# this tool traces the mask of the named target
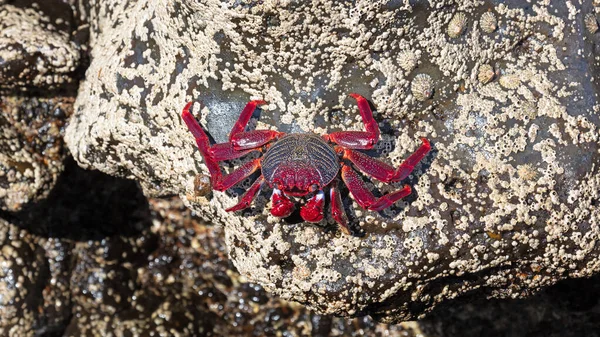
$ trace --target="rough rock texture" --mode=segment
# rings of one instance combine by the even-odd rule
[[[66,151],[62,137],[67,119],[73,112],[74,96],[58,96],[50,98],[35,98],[7,95],[0,98],[0,209],[12,211],[18,210],[26,203],[37,200],[46,196],[63,169],[63,162]]]
[[[523,298],[562,279],[594,275],[600,268],[598,241],[600,233],[600,184],[598,142],[599,111],[597,66],[599,35],[590,35],[583,26],[583,15],[597,11],[590,3],[558,3],[509,1],[498,5],[483,1],[441,1],[431,2],[369,1],[324,1],[316,3],[286,1],[208,2],[138,0],[94,3],[90,18],[93,61],[82,84],[74,117],[65,136],[70,149],[81,166],[99,169],[109,174],[138,179],[148,195],[191,194],[195,175],[207,171],[178,113],[188,100],[204,101],[193,108],[216,141],[222,141],[247,100],[261,97],[269,102],[256,127],[323,134],[329,130],[362,128],[356,108],[345,96],[354,91],[369,97],[376,108],[383,135],[374,154],[396,165],[418,145],[418,137],[428,137],[435,148],[408,180],[415,194],[381,213],[361,211],[349,196],[344,201],[351,220],[368,234],[363,238],[324,231],[321,227],[269,217],[266,191],[243,216],[223,211],[234,204],[239,190],[186,199],[199,216],[224,227],[232,261],[244,277],[287,299],[302,302],[323,313],[343,315],[371,314],[383,321],[401,321],[424,314],[438,304],[466,293],[499,298]],[[435,81],[434,96],[423,103],[410,94],[410,81],[419,73],[429,74]],[[458,12],[466,13],[467,27],[463,35],[450,41],[446,34],[448,21]],[[499,27],[494,33],[483,33],[477,22],[485,11],[495,12]],[[490,63],[498,72],[497,79],[484,85],[477,80],[479,66]],[[418,58],[415,70],[404,71],[398,58],[406,49]],[[375,183],[371,186],[384,191],[400,187]]]
[[[147,200],[134,182],[80,169],[69,160],[67,168],[46,200],[28,206],[20,212],[0,214],[11,222],[0,220],[0,336],[148,336],[153,334],[172,336],[417,336],[419,329],[415,322],[394,326],[379,324],[369,317],[350,320],[316,314],[299,305],[270,296],[260,285],[249,282],[237,273],[227,257],[223,228],[205,225],[177,198]]]
[[[43,280],[46,280],[47,263],[44,258],[44,249],[37,244],[32,236],[0,218],[0,334],[4,336],[22,336],[33,335],[33,325],[38,312],[38,307],[42,305]]]
[[[16,1],[0,2],[0,90],[23,90],[40,89],[45,90],[63,88],[78,81],[78,68],[82,62],[82,54],[87,35],[85,28],[81,30],[80,21],[76,13],[66,1],[56,0],[40,1],[22,0]]]

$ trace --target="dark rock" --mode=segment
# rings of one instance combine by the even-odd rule
[[[334,332],[341,336],[351,336],[363,333],[376,336],[415,336],[414,327],[394,327],[375,323],[372,319],[350,320],[317,315],[296,304],[272,297],[259,285],[249,282],[237,272],[227,257],[223,228],[203,224],[178,198],[146,200],[134,182],[80,169],[67,160],[67,168],[48,197],[17,212],[1,214],[11,221],[0,220],[0,334],[7,335],[79,336],[118,335],[146,336],[157,332],[167,335],[194,336],[212,335],[223,336],[307,335],[313,331],[328,335]]]
[[[65,123],[72,112],[74,98],[67,96],[57,96],[52,98],[12,96],[0,96],[0,209],[12,211],[17,211],[29,202],[36,201],[47,195],[64,167],[63,162],[66,152],[63,143],[63,136]]]
[[[80,31],[79,21],[76,17],[71,5],[62,0],[36,1],[26,0],[22,1],[11,1],[5,4],[0,4],[0,90],[20,90],[27,91],[35,89],[48,90],[66,88],[70,85],[76,85],[79,79],[78,69],[82,63],[85,39]]]

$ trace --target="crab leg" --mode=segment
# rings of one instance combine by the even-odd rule
[[[239,203],[232,207],[225,210],[229,212],[235,211],[242,210],[249,207],[256,196],[260,190],[264,183],[264,178],[261,174],[250,188],[244,193],[239,202]]]
[[[331,214],[334,219],[339,225],[340,229],[346,234],[350,234],[347,221],[345,217],[345,212],[344,214],[343,206],[338,188],[338,180],[336,179],[333,183],[332,187],[330,189]]]
[[[300,209],[300,214],[303,219],[308,222],[317,223],[321,221],[324,217],[323,213],[323,209],[325,200],[324,191],[320,190]]]
[[[362,131],[342,131],[329,134],[323,137],[327,140],[351,149],[370,149],[378,142],[380,133],[379,127],[376,121],[374,120],[373,115],[368,102],[365,98],[355,93],[351,93],[350,96],[356,99],[363,122],[365,126],[366,132]]]
[[[284,134],[285,133],[269,130],[256,130],[252,131],[246,132],[241,132],[230,138],[232,143],[235,150],[239,151],[243,150],[256,148],[266,144],[267,143]]]
[[[363,208],[374,211],[380,211],[394,204],[395,202],[411,193],[411,189],[407,184],[400,190],[386,194],[379,198],[377,198],[369,191],[364,182],[352,168],[346,165],[342,165],[342,179],[358,204]]]
[[[345,149],[341,147],[336,147],[336,151],[343,154],[343,158],[349,160],[361,171],[383,182],[391,182],[403,180],[411,173],[416,165],[431,149],[429,141],[425,138],[421,138],[423,144],[401,164],[397,170],[390,165],[369,156],[361,152],[349,149]]]
[[[425,138],[421,138],[423,144],[412,154],[408,158],[402,162],[400,166],[396,171],[395,175],[392,181],[399,181],[404,179],[412,172],[414,168],[425,156],[431,150],[431,146],[429,141]]]
[[[214,161],[218,162],[228,160],[236,159],[256,150],[256,149],[239,150],[235,149],[233,144],[228,142],[229,143],[224,143],[216,144],[212,145],[209,149],[209,154]]]
[[[229,135],[229,140],[232,141],[234,136],[244,131],[255,110],[258,105],[266,104],[266,102],[262,100],[253,100],[248,102],[242,111],[237,121],[234,125]]]
[[[194,102],[189,102],[184,108],[181,116],[190,131],[193,135],[196,141],[198,147],[211,176],[211,182],[214,186],[216,182],[222,180],[222,173],[216,160],[211,156],[210,149],[211,148],[208,136],[206,134],[189,110],[193,103]]]
[[[237,150],[232,142],[217,144],[211,146],[208,137],[198,122],[189,110],[194,102],[189,102],[184,108],[181,116],[188,128],[195,138],[198,147],[211,176],[211,182],[215,190],[223,191],[234,185],[254,172],[260,167],[260,161],[250,162],[235,170],[225,178],[217,162],[238,158],[253,151],[252,147],[246,143],[245,148],[240,151]],[[272,140],[280,134],[273,131],[265,130],[265,133],[258,131],[247,133],[240,132],[244,129],[257,105],[265,102],[261,101],[252,101],[247,104],[238,120],[234,126],[230,135],[251,134],[250,141],[254,141],[255,147],[259,147]]]
[[[258,158],[254,160],[246,163],[233,171],[228,175],[224,177],[220,180],[213,182],[213,189],[220,191],[224,191],[230,188],[249,176],[255,172],[260,168],[261,158]]]

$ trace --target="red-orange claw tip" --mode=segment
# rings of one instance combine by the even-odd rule
[[[252,103],[256,105],[263,105],[267,104],[267,102],[263,100],[252,100]]]
[[[321,211],[317,209],[306,208],[302,207],[300,211],[300,214],[303,220],[313,223],[319,223],[324,217]]]
[[[349,96],[356,99],[356,100],[363,99],[365,98],[360,95],[356,93],[350,93]]]
[[[192,105],[193,105],[193,101],[189,102],[188,102],[185,106],[183,110],[182,115],[187,112],[189,113],[189,110]]]

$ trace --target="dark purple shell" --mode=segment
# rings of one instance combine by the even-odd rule
[[[263,156],[262,165],[262,173],[266,181],[271,185],[278,182],[288,185],[294,184],[299,189],[305,189],[315,182],[320,188],[330,183],[338,174],[340,167],[339,159],[333,147],[320,137],[314,134],[297,134],[288,134],[273,144]]]

